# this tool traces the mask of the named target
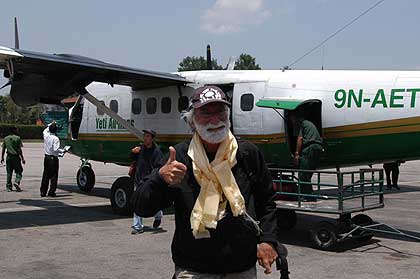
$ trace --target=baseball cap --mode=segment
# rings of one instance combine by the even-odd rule
[[[219,87],[215,86],[205,86],[196,89],[190,99],[190,107],[195,108],[199,108],[210,103],[217,102],[225,103],[226,104],[230,106],[231,104],[228,102],[225,94]]]
[[[147,133],[151,135],[152,135],[153,139],[155,137],[157,133],[153,130],[149,129],[145,129],[141,131],[145,132],[143,133]]]

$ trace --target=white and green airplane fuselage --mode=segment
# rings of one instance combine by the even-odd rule
[[[180,117],[180,111],[188,106],[187,101],[195,87],[207,84],[220,85],[232,98],[232,131],[239,138],[252,141],[263,151],[267,162],[286,167],[291,165],[291,155],[294,151],[293,130],[280,115],[287,117],[287,111],[299,107],[303,110],[314,110],[309,114],[319,120],[318,126],[322,131],[325,152],[321,161],[322,167],[354,165],[388,161],[418,159],[420,155],[418,144],[420,138],[420,71],[306,71],[302,70],[264,71],[201,71],[176,73],[185,77],[188,82],[187,86],[171,86],[157,89],[136,91],[127,86],[111,86],[101,83],[93,83],[87,87],[88,91],[138,129],[154,129],[158,134],[156,141],[165,152],[169,146],[187,139],[191,136],[191,131],[185,122]],[[83,158],[120,164],[130,164],[129,150],[140,141],[115,120],[100,111],[86,99],[83,105],[82,119],[77,140],[70,140],[71,132],[64,144],[72,146],[71,152]],[[278,113],[272,109],[255,106],[260,99],[276,101],[283,109],[278,109]]]

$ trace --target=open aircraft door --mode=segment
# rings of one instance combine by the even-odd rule
[[[264,95],[266,82],[253,82],[251,83],[235,83],[234,88],[232,102],[232,121],[233,133],[237,135],[242,135],[246,137],[251,137],[263,134],[263,109],[255,106],[255,101]]]
[[[322,128],[322,117],[321,113],[322,109],[322,104],[321,100],[315,99],[310,99],[306,100],[302,99],[298,99],[280,98],[275,97],[273,98],[264,98],[259,100],[256,104],[258,107],[265,108],[271,108],[277,111],[278,114],[283,118],[285,130],[285,138],[291,154],[293,154],[296,149],[296,142],[299,131],[299,128],[297,124],[292,122],[290,118],[291,115],[295,115],[296,118],[301,117],[312,122],[317,128],[322,138],[323,137]]]

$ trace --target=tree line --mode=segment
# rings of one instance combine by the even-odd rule
[[[42,112],[42,108],[41,105],[32,106],[27,108],[24,108],[16,105],[11,98],[9,94],[5,96],[0,96],[0,123],[25,124],[35,124]],[[187,56],[179,63],[178,70],[179,72],[186,71],[207,70],[207,60],[202,56]],[[256,63],[256,59],[250,55],[243,52],[235,62],[234,70],[261,70],[260,66]],[[226,68],[219,64],[215,58],[211,62],[213,70],[222,70]]]

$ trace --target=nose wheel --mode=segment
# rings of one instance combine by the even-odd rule
[[[76,176],[77,182],[77,184],[80,190],[84,192],[90,192],[93,188],[95,184],[95,175],[90,165],[86,165],[79,168],[79,169]]]

